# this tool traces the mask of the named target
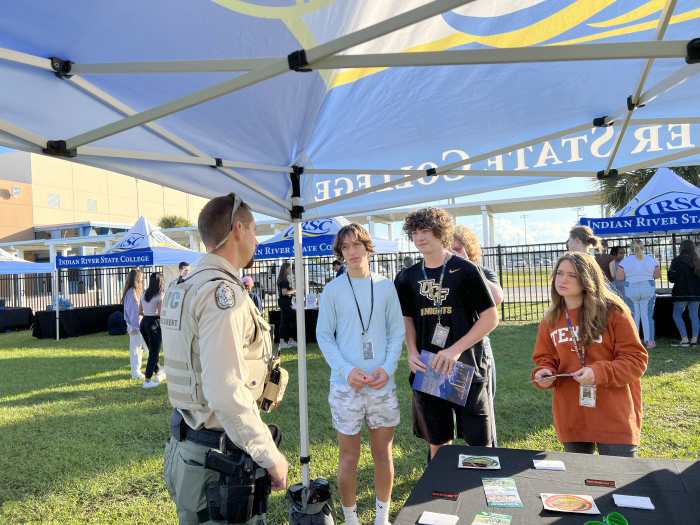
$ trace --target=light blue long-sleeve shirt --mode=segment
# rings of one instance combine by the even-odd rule
[[[128,326],[128,331],[139,331],[141,317],[139,314],[139,305],[134,288],[130,288],[127,292],[124,298],[124,319]]]
[[[362,348],[362,327],[351,287],[345,274],[327,284],[321,296],[316,332],[317,342],[331,370],[330,384],[347,384],[348,377],[353,368],[359,368],[369,375],[377,368],[382,367],[389,376],[389,381],[380,391],[395,389],[394,376],[402,350],[405,332],[405,326],[397,293],[393,282],[378,274],[370,273],[374,284],[374,309],[368,331],[367,338],[374,343],[374,359],[364,359]],[[370,320],[371,300],[370,278],[352,278],[352,283],[365,327]]]

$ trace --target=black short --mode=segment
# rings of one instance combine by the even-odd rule
[[[434,445],[441,445],[455,438],[455,419],[457,430],[457,437],[465,440],[469,445],[478,446],[490,446],[492,441],[490,406],[487,381],[482,383],[472,383],[465,407],[444,400],[431,395],[413,390],[412,408],[413,416],[413,429],[414,435]]]

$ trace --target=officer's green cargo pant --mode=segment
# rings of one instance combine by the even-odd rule
[[[215,482],[219,480],[219,474],[211,470],[204,468],[206,453],[210,448],[185,440],[179,443],[175,438],[171,437],[165,447],[164,474],[165,481],[168,491],[176,506],[180,525],[200,525],[197,513],[207,507],[206,496],[206,487],[208,483]],[[253,517],[242,525],[267,525],[264,515]],[[206,524],[218,524],[227,522],[207,521]]]

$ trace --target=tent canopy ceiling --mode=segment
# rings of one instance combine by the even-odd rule
[[[75,0],[69,9],[56,10],[55,2],[39,0],[9,4],[0,20],[0,145],[40,153],[49,140],[63,140],[78,153],[72,160],[124,173],[205,197],[236,191],[259,212],[289,220],[291,204],[290,165],[302,166],[300,202],[306,209],[305,218],[362,212],[546,181],[558,177],[587,177],[649,165],[700,164],[700,63],[687,64],[688,42],[697,37],[700,0],[603,0],[551,2],[524,0],[495,4],[489,0],[402,0],[216,1],[156,0],[96,4],[88,0]],[[289,71],[288,53],[303,48],[314,72]],[[56,77],[49,56],[72,61],[71,77]],[[593,118],[605,117],[609,127],[593,127]],[[425,173],[437,167],[436,177]]]

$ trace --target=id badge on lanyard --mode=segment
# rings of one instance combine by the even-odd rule
[[[374,303],[373,282],[371,275],[370,276],[370,299],[371,303],[369,320],[367,326],[365,327],[364,322],[357,298],[355,294],[351,279],[348,273],[346,274],[352,293],[356,305],[359,318],[362,329],[361,344],[363,356],[364,360],[370,360],[374,359],[374,348],[373,341],[369,338],[368,333],[371,323],[373,312]]]
[[[591,408],[596,408],[596,385],[580,385],[579,392],[579,406]],[[565,307],[565,313],[570,337],[574,347],[573,351],[575,351],[582,367],[585,367],[585,347],[582,346],[581,350],[579,352],[578,342],[578,338],[573,329],[568,310]]]
[[[433,303],[437,310],[437,315],[438,317],[436,326],[431,340],[431,344],[441,348],[445,347],[450,330],[450,327],[441,325],[442,292],[442,285],[446,267],[447,261],[452,257],[448,254],[445,259],[442,266],[440,278],[437,291],[437,299],[435,299]],[[425,263],[423,260],[422,270],[425,281],[429,280],[425,271]]]

